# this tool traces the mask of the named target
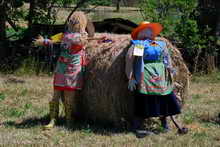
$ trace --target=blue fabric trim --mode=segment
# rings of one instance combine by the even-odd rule
[[[134,68],[134,72],[135,78],[138,84],[139,83],[141,82],[141,76],[144,71],[144,62],[143,57],[137,57],[136,64],[135,62]]]

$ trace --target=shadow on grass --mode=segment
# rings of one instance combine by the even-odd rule
[[[73,124],[71,128],[67,128],[65,124],[65,119],[62,117],[60,117],[57,123],[57,127],[65,128],[69,130],[70,131],[80,131],[84,133],[88,134],[92,133],[101,135],[110,136],[114,134],[121,133],[130,133],[131,131],[132,130],[127,128],[121,127],[116,127],[111,124],[103,123],[95,123],[91,121],[86,121],[78,120]],[[2,125],[6,127],[14,127],[18,129],[30,129],[34,127],[41,126],[45,125],[49,123],[49,115],[45,115],[45,116],[38,118],[37,117],[24,119],[25,120],[15,121],[10,121],[2,122],[0,125]]]
[[[25,80],[21,80],[14,77],[9,77],[3,82],[7,83],[16,84],[24,84],[25,82]]]
[[[202,122],[206,123],[210,123],[215,125],[219,125],[220,127],[220,113],[216,116],[211,116],[208,114],[204,114],[199,117]]]
[[[90,135],[91,134],[96,134],[106,136],[111,136],[115,134],[124,134],[133,133],[134,130],[131,129],[131,127],[116,127],[112,124],[108,123],[100,123],[102,122],[97,123],[88,120],[86,121],[78,120],[70,127],[72,128],[67,128],[65,124],[65,119],[62,117],[60,117],[57,123],[56,127],[66,129],[71,132],[78,131],[79,131],[84,134]],[[43,128],[42,126],[48,124],[49,122],[49,115],[45,115],[45,116],[38,118],[28,118],[24,120],[20,121],[10,121],[4,122],[0,125],[4,125],[6,127],[14,127],[18,129],[30,129],[34,127],[38,127],[39,126]],[[165,131],[161,128],[154,129],[149,129],[156,134],[163,134],[164,132]],[[220,124],[218,121],[219,125],[220,125]]]
[[[3,122],[2,125],[4,125],[6,127],[13,127],[21,129],[36,127],[36,126],[43,125],[49,122],[49,116],[47,115],[44,116],[39,118],[38,117],[28,118],[24,120],[10,121]]]

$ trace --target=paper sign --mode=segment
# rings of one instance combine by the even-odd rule
[[[136,56],[143,56],[144,52],[144,45],[138,44],[134,46],[134,48],[133,55]]]

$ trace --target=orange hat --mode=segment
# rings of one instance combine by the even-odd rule
[[[159,35],[163,28],[161,24],[159,23],[152,23],[144,21],[145,22],[141,22],[138,27],[137,27],[132,31],[131,36],[133,40],[137,40],[138,39],[137,37],[139,33],[143,30],[147,29],[148,28],[152,29],[153,33],[154,38],[155,37],[158,35]]]

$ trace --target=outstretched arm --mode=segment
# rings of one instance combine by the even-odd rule
[[[39,35],[37,39],[34,40],[34,44],[37,46],[46,46],[53,45],[55,43],[61,42],[61,41],[63,38],[63,33],[59,33],[53,36],[49,39],[45,38],[40,35]]]
[[[134,45],[131,45],[131,46],[128,50],[126,57],[126,65],[125,70],[127,77],[129,80],[128,84],[128,88],[130,91],[134,91],[136,88],[137,82],[134,77],[134,71],[133,66],[135,59],[134,55],[133,57]]]
[[[134,45],[130,45],[132,46],[128,49],[128,51],[126,55],[126,64],[125,71],[126,75],[129,80],[132,79],[133,75],[133,68],[134,56],[133,55]]]

